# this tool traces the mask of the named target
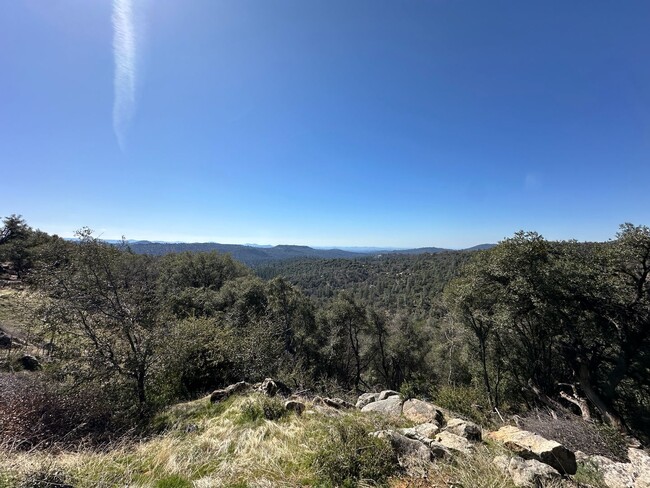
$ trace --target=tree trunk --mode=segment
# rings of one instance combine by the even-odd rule
[[[591,380],[589,370],[586,364],[580,362],[579,366],[578,375],[579,382],[581,387],[589,401],[591,401],[601,414],[604,420],[611,426],[623,433],[627,433],[627,429],[622,420],[614,408],[606,403],[597,393],[593,388],[591,384]]]
[[[573,393],[572,395],[567,394],[566,392],[560,391],[560,395],[562,398],[575,405],[580,409],[582,418],[587,421],[591,421],[591,414],[589,406],[587,399],[582,397],[578,395],[576,386],[572,384],[568,384],[560,383],[560,386],[571,386]]]

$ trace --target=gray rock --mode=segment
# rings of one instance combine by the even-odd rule
[[[452,433],[472,441],[481,441],[482,437],[482,433],[481,429],[476,423],[456,418],[448,421],[445,430]]]
[[[465,454],[470,454],[474,452],[474,445],[470,441],[465,438],[452,433],[451,432],[443,431],[437,435],[435,440],[442,445],[451,450]]]
[[[361,395],[360,395],[356,403],[356,408],[361,409],[368,404],[377,401],[379,394],[377,393],[365,393]]]
[[[398,459],[399,463],[402,467],[407,467],[413,464],[413,461],[423,463],[429,463],[434,458],[430,448],[417,440],[410,439],[394,431],[385,430],[372,433],[370,434],[378,438],[387,439],[390,443]]]
[[[296,414],[301,415],[305,411],[306,407],[304,403],[296,400],[287,400],[284,405],[286,410],[295,412]]]
[[[515,455],[510,461],[508,467],[508,472],[516,486],[527,488],[540,488],[550,482],[561,479],[560,473],[550,466],[533,459],[525,460]]]
[[[644,450],[634,448],[630,448],[628,451],[628,457],[630,460],[632,474],[633,472],[635,479],[634,488],[650,488],[650,455]]]
[[[522,430],[513,426],[505,426],[497,431],[489,433],[489,437],[494,440],[502,443],[509,449],[525,459],[534,459],[553,467],[561,473],[571,474],[575,474],[577,469],[575,454],[564,446],[555,441],[549,440],[530,432]]]
[[[243,381],[230,385],[223,389],[215,390],[211,395],[209,400],[213,403],[218,403],[227,399],[231,396],[235,394],[239,394],[251,390],[251,385],[244,381]]]
[[[393,390],[385,390],[381,392],[380,392],[377,398],[377,401],[385,400],[386,399],[393,396],[399,396],[399,392],[397,392]]]
[[[404,404],[402,413],[407,419],[417,423],[434,423],[440,426],[445,421],[441,411],[433,404],[416,399],[409,399]]]
[[[340,398],[322,398],[325,405],[329,406],[338,410],[345,409],[351,409],[356,407],[349,402],[346,401]]]
[[[604,456],[593,456],[589,459],[596,465],[597,469],[601,474],[606,485],[610,488],[634,488],[635,480],[633,474],[629,470],[629,463],[616,462]]]
[[[430,439],[434,439],[438,433],[440,429],[439,429],[438,425],[431,423],[423,423],[425,424],[420,424],[413,427],[417,433],[425,437]]]
[[[365,406],[360,410],[363,412],[375,412],[386,416],[397,417],[401,416],[402,410],[402,403],[400,397],[391,397],[384,400],[380,400],[369,404]]]

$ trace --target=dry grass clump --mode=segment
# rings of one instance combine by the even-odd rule
[[[627,442],[616,430],[606,426],[587,421],[569,412],[557,412],[555,416],[545,411],[538,410],[528,414],[517,422],[520,427],[549,439],[553,439],[574,451],[580,450],[590,455],[602,455],[617,461],[627,462]]]
[[[67,391],[60,386],[44,379],[40,375],[32,373],[20,373],[16,374],[0,374],[0,444],[7,448],[27,450],[37,448],[68,448],[84,443],[96,444],[106,440],[108,432],[112,429],[111,420],[111,413],[107,405],[97,395],[90,391]]]
[[[44,451],[24,452],[0,450],[0,478],[7,487],[20,487],[20,482],[37,473],[48,472],[65,473],[65,481],[78,488],[123,486],[140,487],[231,487],[238,486],[283,487],[328,485],[314,465],[314,458],[328,438],[330,430],[342,420],[317,413],[300,416],[291,413],[272,420],[267,420],[264,407],[268,399],[255,395],[245,397],[234,397],[219,405],[212,405],[207,398],[175,406],[164,413],[158,421],[158,429],[164,433],[138,443],[123,443],[112,446],[110,450],[53,453]],[[347,423],[361,425],[367,432],[386,427],[375,417],[353,412],[345,415]]]

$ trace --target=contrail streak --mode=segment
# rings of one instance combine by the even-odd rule
[[[113,42],[114,60],[115,67],[114,76],[113,128],[120,148],[124,149],[126,138],[126,134],[135,111],[136,63],[136,44],[133,17],[133,0],[114,0],[112,20],[114,32]]]

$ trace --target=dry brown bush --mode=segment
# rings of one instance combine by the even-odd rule
[[[68,389],[37,374],[18,373],[16,374],[0,374],[0,444],[8,448],[24,450],[38,448],[70,448],[74,446],[103,443],[109,441],[108,436],[113,426],[111,412],[98,393],[90,390]]]

